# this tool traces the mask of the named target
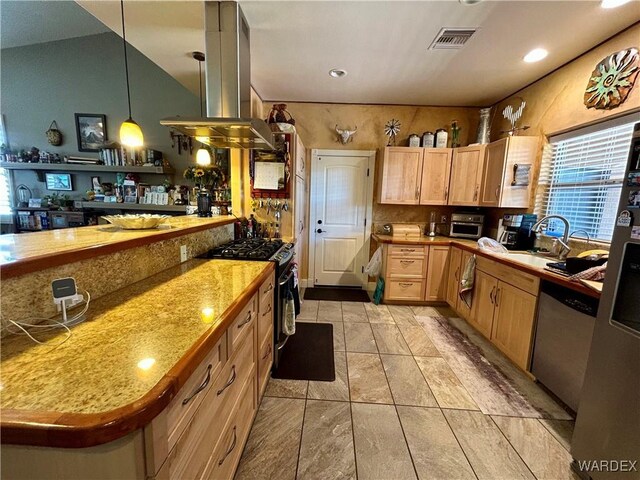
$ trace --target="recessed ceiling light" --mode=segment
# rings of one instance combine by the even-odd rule
[[[333,69],[329,71],[329,75],[334,78],[341,78],[347,75],[347,71],[343,69]]]
[[[481,3],[482,0],[460,0],[458,1],[462,4],[469,5],[475,5],[479,3]]]
[[[602,0],[601,5],[602,8],[608,9],[615,8],[630,2],[632,0]]]
[[[528,63],[532,63],[537,62],[543,59],[548,55],[548,51],[542,48],[536,48],[528,53],[524,58],[524,61]]]

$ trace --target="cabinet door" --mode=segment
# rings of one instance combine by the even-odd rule
[[[467,319],[470,317],[471,307],[466,304],[460,297],[456,291],[457,301],[457,306],[456,310],[462,318]],[[468,262],[472,255],[472,253],[468,251],[463,250],[461,257],[461,263],[459,272],[459,278],[461,278],[463,274],[465,268]]]
[[[296,176],[300,177],[305,178],[306,174],[306,150],[303,144],[298,135],[296,135],[295,167]]]
[[[474,288],[473,307],[468,322],[472,325],[487,338],[491,338],[491,334],[493,322],[495,305],[494,301],[498,284],[498,280],[482,271],[476,269]]]
[[[427,279],[425,295],[425,301],[442,301],[446,299],[447,293],[447,277],[449,262],[449,256],[450,248],[447,246],[431,246],[429,249],[427,272]]]
[[[423,148],[395,147],[387,147],[384,151],[383,164],[381,173],[379,203],[384,204],[419,204],[419,194],[422,166]]]
[[[496,309],[492,328],[491,341],[515,363],[524,370],[528,370],[532,340],[533,328],[536,310],[536,297],[499,280],[495,298]]]
[[[449,257],[448,276],[446,298],[447,303],[455,310],[457,309],[458,289],[462,251],[458,248],[452,247],[450,251]]]
[[[420,204],[425,205],[446,205],[449,191],[449,185],[453,150],[448,148],[442,148],[438,149],[424,149],[423,157],[421,187],[420,188]]]
[[[483,170],[482,185],[480,199],[480,206],[499,206],[503,181],[506,156],[509,138],[505,138],[487,145]]]
[[[533,180],[533,170],[538,155],[540,138],[535,136],[521,137],[508,137],[508,141],[500,202],[500,207],[519,208],[528,208],[530,204],[531,183]],[[527,185],[511,185],[515,179]]]
[[[450,205],[478,205],[479,201],[480,184],[483,168],[485,145],[470,147],[465,147],[454,149],[451,172],[448,203]]]

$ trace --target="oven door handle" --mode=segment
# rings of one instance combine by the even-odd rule
[[[282,287],[289,282],[289,281],[293,275],[293,269],[292,269],[283,281],[279,281],[279,286]]]

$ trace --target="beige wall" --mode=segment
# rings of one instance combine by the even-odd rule
[[[583,102],[583,97],[590,75],[597,63],[607,56],[623,49],[640,46],[640,22],[622,32],[607,42],[588,52],[555,72],[520,91],[497,105],[497,111],[492,130],[492,139],[502,138],[499,131],[509,129],[509,124],[503,118],[501,112],[507,104],[519,105],[518,96],[527,102],[523,116],[519,124],[532,126],[526,133],[530,135],[550,135],[594,123],[640,109],[640,85],[636,85],[625,102],[620,106],[612,110],[587,109]]]

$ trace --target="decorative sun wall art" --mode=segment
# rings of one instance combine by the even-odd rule
[[[607,110],[616,108],[624,103],[633,87],[640,67],[638,48],[629,48],[613,54],[603,59],[595,68],[590,77],[584,96],[584,103],[588,108],[603,109]]]

